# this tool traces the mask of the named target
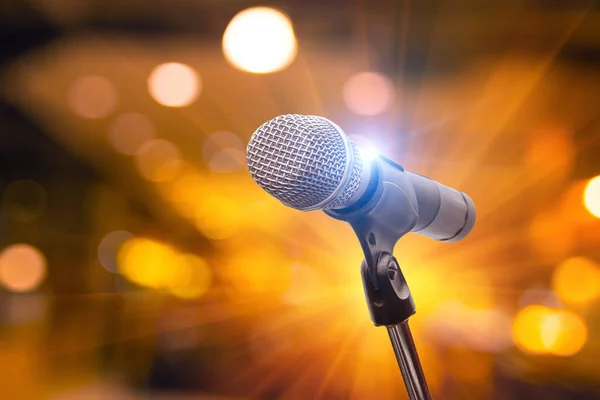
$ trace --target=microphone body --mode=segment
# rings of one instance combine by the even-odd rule
[[[476,217],[475,207],[471,199],[465,194],[428,178],[405,170],[401,165],[381,155],[370,161],[363,160],[357,148],[337,125],[322,117],[289,114],[277,117],[265,123],[255,131],[247,147],[247,158],[249,170],[254,179],[262,188],[288,206],[305,211],[321,209],[334,218],[350,221],[368,213],[387,225],[391,230],[400,235],[410,231],[441,241],[453,242],[464,238],[473,228]]]

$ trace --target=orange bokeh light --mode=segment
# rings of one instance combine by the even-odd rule
[[[577,315],[571,312],[563,310],[555,313],[550,317],[546,319],[542,326],[542,332],[541,336],[543,344],[551,354],[562,356],[570,356],[575,354],[581,350],[587,340],[587,328],[583,320]]]
[[[561,299],[567,303],[582,305],[591,302],[600,296],[600,266],[591,260],[583,257],[572,257],[562,262],[555,270],[552,281],[553,290]]]
[[[15,244],[4,249],[0,255],[0,282],[7,288],[12,291],[19,292],[26,292],[35,289],[44,279],[46,272],[46,259],[40,251],[31,245],[23,244]]]
[[[526,307],[519,311],[514,320],[512,330],[514,343],[523,350],[530,353],[539,354],[547,352],[547,348],[542,338],[542,330],[548,319],[555,315],[552,309],[539,305],[532,305]]]
[[[117,91],[113,84],[106,78],[99,76],[83,76],[74,81],[68,92],[68,101],[72,109],[81,116],[87,118],[103,118],[110,114],[116,106],[118,99]]]
[[[382,113],[389,109],[393,104],[395,99],[395,89],[392,81],[384,75],[372,72],[361,72],[349,78],[343,88],[343,98],[346,105],[351,111],[359,115],[370,116]]]

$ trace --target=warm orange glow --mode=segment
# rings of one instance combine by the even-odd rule
[[[8,289],[15,292],[26,292],[37,288],[44,278],[46,273],[46,259],[40,251],[31,245],[23,244],[15,244],[4,249],[0,255],[0,282]]]
[[[173,265],[173,276],[169,285],[169,290],[175,295],[182,298],[190,299],[197,298],[206,293],[212,281],[212,274],[207,262],[200,257],[190,254],[184,254],[179,257],[177,263]]]
[[[233,200],[228,197],[222,196],[208,196],[201,201],[197,206],[196,223],[197,228],[208,238],[217,240],[227,238],[233,235],[239,228],[241,224],[243,215],[241,213],[239,206],[235,204]]]
[[[118,98],[117,92],[113,84],[106,78],[99,76],[85,76],[77,79],[71,86],[68,93],[68,101],[73,110],[82,117],[89,118],[103,118],[110,114],[116,106]]]
[[[231,254],[224,272],[236,295],[259,296],[274,296],[278,298],[287,291],[291,283],[291,269],[293,262],[278,248],[263,241],[247,241],[231,249]]]
[[[541,338],[544,345],[550,353],[562,356],[569,356],[574,354],[581,350],[587,339],[587,328],[583,320],[577,314],[564,310],[554,313],[551,317],[546,319],[542,326]]]
[[[174,180],[165,185],[161,185],[162,192],[164,196],[175,209],[180,214],[191,221],[195,223],[197,211],[199,206],[202,202],[211,192],[212,187],[209,186],[202,176],[194,171],[186,171]]]
[[[600,218],[600,175],[590,180],[585,189],[583,202],[586,208],[594,217]]]
[[[393,104],[395,99],[395,90],[393,82],[388,78],[383,75],[372,72],[361,72],[349,78],[345,84],[343,90],[343,96],[346,106],[354,113],[367,116],[376,115],[384,112],[390,108]]]
[[[45,212],[47,204],[47,194],[43,186],[33,180],[25,179],[12,182],[6,186],[3,193],[2,200],[2,209],[5,215],[14,220],[20,222],[29,222],[33,221],[39,217]]]
[[[155,182],[165,182],[174,179],[179,173],[183,167],[180,152],[178,148],[170,142],[165,140],[157,139],[145,143],[136,153],[136,164],[141,175],[147,180]]]
[[[538,305],[532,305],[524,308],[517,314],[513,322],[512,333],[515,344],[523,350],[530,353],[545,353],[548,349],[542,338],[542,330],[550,317],[554,316],[554,311],[546,307]]]
[[[554,272],[552,283],[553,289],[560,298],[567,303],[583,305],[596,299],[600,294],[600,266],[591,260],[581,257],[574,257],[566,260],[559,265]]]
[[[460,380],[468,382],[482,382],[492,375],[493,369],[493,360],[489,354],[482,353],[467,349],[457,348],[452,348],[447,361],[448,362],[447,366],[453,376]]]
[[[180,107],[187,106],[194,102],[198,97],[202,89],[201,79],[197,72],[189,66],[181,63],[166,63],[157,66],[152,72],[148,79],[148,88],[151,95],[157,102],[163,105],[171,107]]]
[[[292,24],[288,17],[275,9],[264,7],[254,7],[242,11],[233,17],[225,31],[222,43],[223,51],[226,58],[233,66],[241,70],[253,73],[270,73],[284,69],[294,61],[297,53],[297,44]]]
[[[575,228],[573,222],[568,216],[568,214],[562,213],[557,209],[552,209],[538,213],[533,218],[528,225],[528,232],[532,249],[539,254],[548,257],[557,258],[561,258],[569,255],[575,243],[576,238],[575,233]],[[561,234],[554,234],[559,231]]]
[[[560,213],[567,216],[571,220],[578,224],[586,224],[592,222],[592,223],[596,222],[594,215],[589,211],[585,204],[585,190],[590,180],[578,180],[573,182],[572,182],[563,195],[560,204]]]
[[[142,115],[137,113],[123,113],[116,117],[110,128],[108,136],[111,145],[119,152],[126,155],[134,155],[144,143],[155,137],[154,127],[149,119]]]
[[[536,173],[540,173],[549,176],[561,176],[569,172],[573,162],[575,153],[575,147],[572,136],[572,132],[560,126],[545,126],[540,128],[534,133],[534,137],[525,156],[525,162],[526,166]]]

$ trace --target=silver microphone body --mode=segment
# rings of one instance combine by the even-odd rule
[[[305,211],[321,209],[335,218],[348,220],[365,212],[375,212],[385,218],[386,213],[398,214],[395,204],[403,204],[406,209],[401,211],[412,215],[410,226],[397,227],[401,230],[411,231],[437,240],[452,242],[460,240],[469,234],[475,223],[476,211],[472,200],[465,194],[423,176],[407,171],[399,164],[381,155],[371,161],[363,160],[360,153],[341,128],[323,117],[290,114],[277,117],[263,124],[254,132],[247,148],[248,168],[254,180],[266,191],[290,207]],[[395,196],[407,196],[408,202],[394,202]]]

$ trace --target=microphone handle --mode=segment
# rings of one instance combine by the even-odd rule
[[[418,213],[419,219],[411,231],[440,241],[455,242],[467,236],[475,224],[476,214],[475,205],[468,195],[441,184],[431,179],[409,171],[404,170],[414,189],[417,199]]]

